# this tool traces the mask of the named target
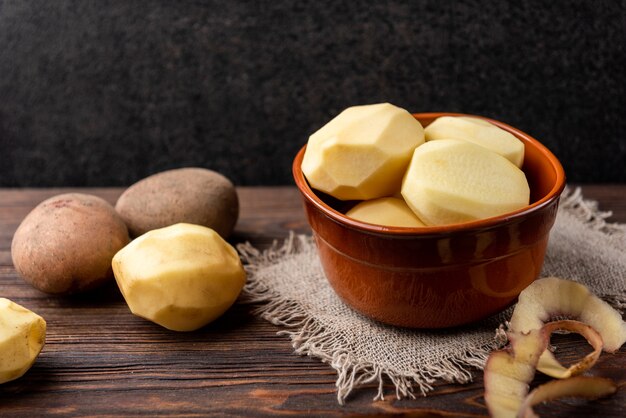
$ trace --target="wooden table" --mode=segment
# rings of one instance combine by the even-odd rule
[[[376,389],[372,387],[356,390],[343,408],[337,404],[334,385],[336,377],[334,370],[316,359],[294,355],[288,338],[275,335],[279,328],[255,316],[250,305],[236,305],[216,322],[196,332],[175,333],[131,315],[114,282],[89,296],[51,297],[39,292],[21,280],[12,265],[9,249],[13,233],[25,215],[41,200],[70,189],[0,190],[0,296],[7,297],[37,312],[48,321],[47,344],[32,369],[20,379],[0,386],[0,416],[112,415],[261,416],[294,415],[332,416],[336,415],[469,416],[485,416],[482,373],[477,370],[473,384],[462,385],[440,383],[428,397],[396,401],[391,384],[386,387],[386,401],[372,402]],[[298,193],[293,187],[240,188],[241,216],[232,242],[249,241],[257,247],[266,247],[275,239],[285,238],[290,230],[309,232]],[[578,401],[559,402],[538,408],[542,416],[561,417],[626,416],[626,350],[624,346],[616,355],[603,354],[592,374],[613,377],[620,386],[619,392],[611,398],[592,402]],[[613,221],[626,222],[626,185],[584,185],[583,190],[585,197],[599,201],[601,209],[614,211]],[[571,335],[559,337],[563,359],[574,359],[589,350],[581,338]],[[81,189],[114,203],[122,189]]]

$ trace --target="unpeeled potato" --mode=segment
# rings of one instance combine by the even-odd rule
[[[69,193],[52,197],[42,202],[29,213],[18,227],[12,240],[11,253],[15,268],[25,281],[41,291],[52,294],[65,294],[83,292],[99,286],[113,277],[111,265],[111,261],[116,252],[129,242],[127,227],[111,205],[97,196],[79,193]]]
[[[185,167],[161,172],[142,179],[128,188],[119,198],[115,207],[128,226],[131,236],[136,237],[154,229],[158,229],[178,223],[188,223],[206,226],[218,232],[223,238],[227,238],[233,231],[239,215],[239,204],[236,189],[230,180],[221,174],[208,169],[195,167]]]

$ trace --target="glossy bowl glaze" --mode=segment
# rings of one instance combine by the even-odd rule
[[[456,326],[480,320],[498,312],[514,303],[521,290],[537,278],[542,267],[550,230],[556,218],[559,197],[565,187],[565,174],[557,158],[534,138],[506,124],[487,118],[482,118],[517,136],[525,145],[524,171],[530,186],[531,194],[529,206],[501,216],[459,224],[418,228],[388,227],[370,224],[348,218],[343,214],[356,202],[343,202],[311,189],[300,168],[306,146],[299,151],[293,162],[294,179],[303,197],[306,214],[314,236],[323,268],[331,286],[344,302],[367,317],[392,325],[415,328],[439,328]],[[461,115],[453,113],[422,113],[413,115],[425,126],[440,116]]]

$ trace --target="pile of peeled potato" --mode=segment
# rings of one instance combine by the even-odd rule
[[[227,178],[216,172],[201,168],[182,168],[159,173],[146,178],[129,187],[119,198],[115,206],[96,196],[78,193],[61,194],[43,201],[26,216],[14,234],[11,251],[14,266],[24,280],[42,292],[55,295],[67,295],[93,290],[114,277],[132,313],[172,330],[187,331],[198,329],[220,316],[235,302],[245,283],[246,275],[237,252],[226,240],[232,232],[239,216],[239,202],[235,187]],[[6,299],[0,299],[0,384],[22,376],[34,362],[45,342],[46,321],[38,315]]]
[[[387,103],[349,107],[311,135],[308,141],[301,168],[311,187],[340,200],[361,201],[345,215],[364,222],[387,226],[418,227],[454,224],[496,216],[522,208],[529,204],[530,189],[524,173],[521,169],[524,158],[524,144],[513,135],[483,119],[463,116],[446,116],[438,118],[425,128],[406,110]]]

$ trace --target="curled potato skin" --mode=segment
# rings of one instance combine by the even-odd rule
[[[606,396],[612,393],[611,386],[615,386],[612,381],[576,380],[581,376],[571,377],[552,382],[544,388],[541,386],[528,395],[529,385],[533,379],[542,353],[546,350],[552,333],[557,330],[565,330],[583,335],[593,347],[594,351],[569,368],[569,377],[589,369],[594,365],[602,351],[603,343],[600,334],[591,327],[578,321],[568,320],[548,322],[540,329],[533,329],[527,332],[510,331],[507,335],[510,345],[504,349],[492,352],[487,361],[484,374],[485,386],[485,402],[491,416],[499,418],[528,417],[536,417],[531,407],[540,402],[567,396],[581,396],[591,398]],[[592,387],[586,387],[588,382]]]
[[[537,369],[547,375],[561,379],[579,375],[592,367],[597,361],[602,351],[604,343],[602,337],[595,329],[588,325],[578,321],[567,320],[549,322],[543,326],[542,331],[549,335],[558,330],[566,329],[572,332],[575,332],[583,336],[594,349],[591,353],[587,354],[582,360],[572,365],[567,368],[563,367],[549,350],[545,350],[540,357],[537,365]]]
[[[590,399],[596,399],[612,395],[617,391],[617,386],[612,380],[600,377],[582,376],[576,376],[565,379],[551,381],[537,387],[527,396],[521,406],[518,417],[523,418],[538,418],[532,407],[540,403],[554,400],[566,397],[580,397]]]

